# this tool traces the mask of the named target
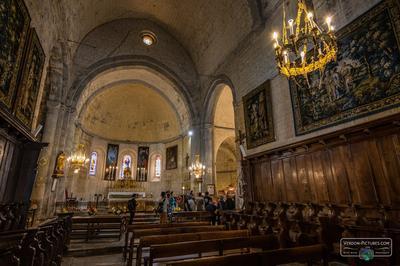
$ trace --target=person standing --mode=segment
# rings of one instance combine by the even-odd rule
[[[195,211],[196,206],[194,201],[193,197],[189,196],[188,202],[189,210],[190,211]]]
[[[158,211],[160,214],[160,224],[164,224],[167,223],[167,216],[168,206],[168,202],[166,198],[166,194],[165,192],[161,192],[161,197],[159,202]]]
[[[207,212],[209,212],[211,220],[211,224],[214,225],[216,224],[217,216],[216,212],[217,208],[217,207],[212,200],[211,198],[211,201],[207,204],[206,208],[205,208]]]
[[[218,202],[218,210],[221,211],[228,209],[226,207],[226,203],[223,196],[220,196],[220,198]]]
[[[198,193],[198,198],[196,200],[196,206],[197,204],[196,208],[197,206],[196,210],[199,211],[203,211],[205,210],[203,197],[202,196],[201,192]]]
[[[172,191],[171,190],[170,195],[169,204],[172,211],[173,212],[175,210],[176,206],[176,201]]]
[[[228,195],[226,202],[226,209],[229,210],[234,210],[235,208],[235,203],[233,198],[229,196]]]
[[[204,206],[207,211],[207,207],[211,202],[212,204],[212,199],[209,195],[209,194],[208,190],[206,193],[205,191],[205,195],[203,201],[204,199]]]
[[[130,224],[132,224],[134,219],[135,214],[137,205],[136,196],[138,195],[134,194],[133,194],[131,199],[128,202],[128,209],[130,214],[129,223]]]

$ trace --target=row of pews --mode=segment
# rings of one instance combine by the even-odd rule
[[[185,265],[189,266],[202,265],[275,265],[294,262],[321,263],[327,266],[328,260],[326,247],[317,241],[311,242],[306,246],[299,246],[285,249],[281,246],[279,236],[273,233],[269,234],[258,234],[248,228],[239,229],[230,224],[227,218],[235,213],[227,213],[223,215],[226,224],[216,225],[211,225],[210,221],[194,220],[203,215],[198,212],[192,212],[192,220],[189,213],[185,214],[186,220],[182,221],[178,219],[168,224],[150,223],[136,223],[127,226],[127,230],[125,234],[125,246],[122,254],[127,261],[127,265],[132,265],[135,260],[136,266],[157,264],[168,265]]]
[[[72,226],[72,220],[71,216],[64,216],[47,220],[38,226],[26,229],[6,230],[0,232],[0,265],[33,265],[37,266],[54,265],[61,265],[62,256],[67,249],[70,239],[70,233]]]

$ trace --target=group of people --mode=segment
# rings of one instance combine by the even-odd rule
[[[182,206],[183,211],[208,211],[211,215],[212,219],[211,220],[214,225],[218,219],[218,212],[225,210],[235,210],[235,200],[231,197],[227,197],[225,201],[224,196],[221,196],[218,201],[213,199],[207,191],[205,194],[199,193],[196,198],[192,190],[188,194],[179,196],[175,198],[172,192],[167,191],[161,193],[161,197],[158,203],[157,211],[160,215],[160,223],[166,223],[169,216],[172,220],[172,214],[176,207]]]
[[[207,191],[205,194],[199,193],[197,197],[194,196],[193,191],[191,191],[187,194],[176,197],[174,196],[172,191],[163,191],[157,205],[156,211],[160,216],[160,223],[167,223],[168,217],[172,220],[172,214],[178,207],[186,211],[208,211],[211,215],[211,220],[213,224],[218,223],[219,212],[226,210],[235,210],[235,202],[233,197],[228,197],[220,196],[219,200],[214,200]],[[130,215],[129,224],[132,224],[135,215],[137,204],[136,197],[138,196],[134,193],[131,198],[128,202],[128,208]]]

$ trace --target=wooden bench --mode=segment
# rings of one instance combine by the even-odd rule
[[[151,244],[148,264],[146,259],[144,265],[153,265],[154,260],[165,259],[178,256],[197,254],[201,257],[201,253],[212,252],[217,252],[219,256],[223,256],[225,251],[230,251],[254,248],[265,250],[277,248],[280,246],[276,237],[272,235],[262,236],[242,237],[219,239],[197,241],[183,242],[170,244],[152,245]]]
[[[224,230],[224,226],[187,226],[183,227],[161,228],[143,229],[133,230],[128,249],[129,251],[128,264],[126,265],[131,266],[133,261],[133,256],[134,242],[135,238],[138,238],[146,236],[156,235],[160,235],[175,234],[184,233],[207,232],[216,231],[220,231]]]
[[[123,254],[125,260],[128,248],[129,240],[129,236],[132,232],[133,230],[144,229],[165,228],[181,227],[190,226],[208,226],[211,224],[208,222],[186,222],[182,223],[169,223],[165,224],[145,223],[135,223],[131,225],[128,225],[125,234],[125,240]]]
[[[173,243],[180,242],[195,241],[215,239],[219,239],[241,237],[249,237],[249,230],[235,230],[233,231],[209,232],[190,233],[162,235],[148,236],[141,237],[138,246],[136,250],[136,265],[139,266],[141,265],[143,249],[151,246],[152,245]]]
[[[315,245],[311,246],[284,249],[276,249],[267,251],[244,254],[231,255],[225,256],[183,260],[179,261],[169,262],[165,265],[170,266],[216,266],[214,265],[223,266],[240,266],[244,265],[259,266],[272,266],[298,262],[312,264],[312,262],[318,261],[318,262],[322,261],[324,266],[328,266],[327,251],[325,245]]]
[[[261,265],[276,266],[274,265],[286,264],[295,262],[304,263],[308,263],[308,265],[312,265],[312,263],[316,261],[320,262],[322,260],[324,266],[328,266],[328,261],[327,250],[324,245],[311,245],[313,246],[298,247],[294,248],[280,249],[263,252],[259,254]]]
[[[118,237],[120,240],[122,235],[125,230],[126,224],[126,218],[115,215],[105,215],[103,216],[80,216],[72,218],[72,232],[71,237],[76,239],[83,238],[87,241],[90,239],[95,238]]]

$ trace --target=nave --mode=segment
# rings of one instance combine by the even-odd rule
[[[333,265],[400,265],[400,1],[395,0],[0,0],[0,266],[119,265]]]

